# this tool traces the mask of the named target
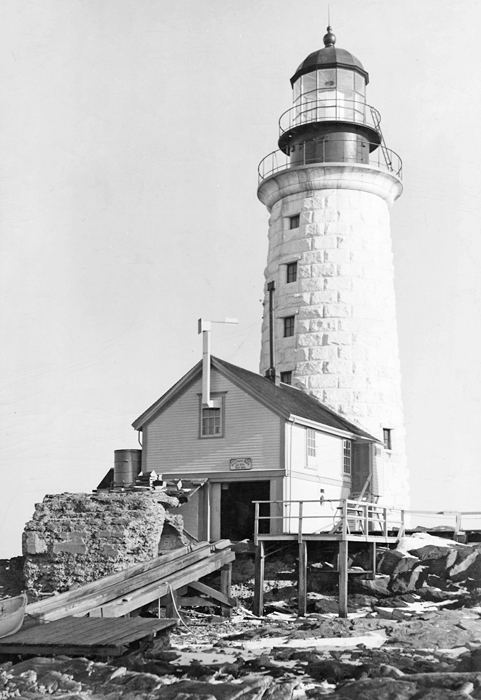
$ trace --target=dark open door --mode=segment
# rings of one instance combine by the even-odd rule
[[[235,541],[253,538],[255,509],[253,502],[261,500],[270,501],[270,481],[241,481],[224,483],[221,486],[221,537]],[[268,531],[268,521],[266,520],[260,531]],[[262,510],[261,515],[270,513],[267,504]]]

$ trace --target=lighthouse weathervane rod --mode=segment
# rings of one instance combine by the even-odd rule
[[[205,408],[213,408],[214,404],[210,397],[210,391],[211,383],[210,379],[211,363],[210,361],[211,357],[210,344],[211,346],[211,326],[213,323],[220,324],[238,324],[238,319],[226,317],[223,321],[216,321],[201,319],[203,318],[198,319],[198,334],[202,333],[203,339],[203,353],[202,376],[202,406]]]

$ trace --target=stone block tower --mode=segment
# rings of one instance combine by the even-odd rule
[[[390,228],[390,207],[402,192],[400,158],[384,144],[378,112],[366,103],[365,93],[369,78],[360,61],[347,51],[335,47],[336,39],[329,26],[323,48],[307,56],[292,77],[293,106],[280,117],[279,149],[260,162],[258,196],[270,212],[268,253],[260,370],[268,376],[297,386],[380,439],[375,462],[379,473],[376,491],[381,494],[381,502],[399,507],[408,506],[408,475],[406,463],[394,286],[394,275]]]

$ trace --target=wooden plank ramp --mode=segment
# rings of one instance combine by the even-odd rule
[[[230,548],[230,540],[221,540],[214,543],[203,542],[192,546],[184,547],[156,558],[148,562],[142,563],[67,592],[27,606],[26,611],[28,617],[39,622],[51,622],[69,616],[94,615],[98,617],[119,617],[127,614],[163,597],[170,591],[175,590],[231,563],[235,557]]]
[[[133,618],[111,619],[82,617],[67,617],[44,625],[27,626],[13,635],[0,639],[0,654],[41,655],[97,656],[104,657],[119,656],[127,651],[128,647],[135,641],[151,639],[160,632],[165,632],[177,624],[176,619]]]

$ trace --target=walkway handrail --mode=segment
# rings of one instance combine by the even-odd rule
[[[329,99],[314,99],[293,106],[284,112],[279,119],[279,131],[280,135],[302,124],[329,121],[343,122],[361,124],[369,127],[379,132],[379,125],[381,121],[381,115],[375,108],[359,100],[351,100],[338,97]],[[315,98],[316,90],[304,95],[311,95]]]
[[[320,533],[340,535],[342,539],[360,530],[365,536],[373,531],[388,537],[390,531],[397,531],[401,537],[404,531],[404,513],[401,509],[391,508],[368,501],[357,501],[349,499],[326,499],[322,501],[317,500],[292,500],[254,501],[255,512],[254,535],[254,542],[257,543],[262,534],[261,522],[267,521],[270,526],[281,521],[283,533],[297,535],[298,542],[302,542],[304,535],[309,531],[313,534]],[[317,523],[323,520],[329,520],[328,530],[320,529],[310,530],[313,522]],[[262,506],[269,506],[269,515],[260,515]],[[321,510],[328,504],[332,504],[332,509],[329,513]],[[314,513],[308,511],[311,504],[316,506]],[[282,505],[280,509],[272,506]]]
[[[348,155],[342,158],[336,156],[336,161],[326,160],[327,153],[326,149],[332,148],[332,144],[338,142],[345,144],[345,140],[329,138],[329,141],[316,142],[316,148],[311,156],[309,149],[310,141],[305,142],[296,146],[296,161],[291,163],[291,157],[280,150],[275,150],[262,159],[258,167],[259,184],[264,180],[274,174],[282,171],[293,170],[302,167],[315,165],[319,167],[337,165],[355,165],[374,168],[391,173],[402,180],[402,161],[399,155],[390,149],[378,147],[378,144],[371,144],[377,148],[369,152],[369,163],[363,163],[360,157]],[[318,152],[322,145],[322,153]]]

